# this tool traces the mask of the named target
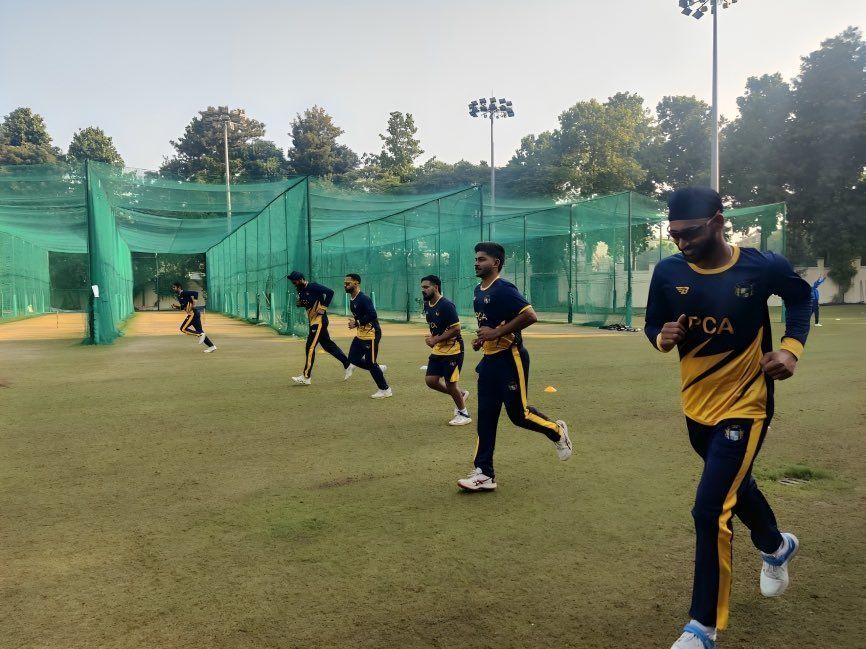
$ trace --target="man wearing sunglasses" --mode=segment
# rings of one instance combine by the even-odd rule
[[[750,474],[773,415],[773,383],[793,376],[809,330],[811,299],[809,284],[797,275],[784,256],[726,243],[721,197],[713,189],[689,186],[674,192],[669,201],[669,233],[681,252],[660,262],[653,273],[647,307],[645,332],[653,346],[664,353],[678,348],[682,383],[681,398],[691,445],[704,462],[692,512],[696,533],[695,570],[689,623],[671,649],[710,649],[715,647],[716,631],[727,627],[732,573],[732,521],[734,514],[746,525],[763,561],[759,587],[765,597],[780,597],[789,584],[788,564],[800,547],[795,535],[779,531],[773,511]],[[774,352],[767,301],[771,293],[781,296],[787,309],[786,328],[779,347]]]

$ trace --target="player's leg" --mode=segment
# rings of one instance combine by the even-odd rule
[[[184,319],[180,326],[180,331],[186,334],[199,336],[193,325],[193,321],[195,317],[195,311],[185,312]]]
[[[383,366],[378,364],[378,357],[379,347],[381,340],[381,333],[377,332],[374,340],[369,341],[369,370],[380,392],[387,392],[390,390],[389,385],[384,376]]]
[[[484,357],[478,367],[478,400],[477,423],[477,441],[473,459],[474,469],[470,475],[458,481],[458,485],[464,489],[474,491],[492,490],[496,488],[493,460],[498,422],[503,402],[502,397],[503,392],[501,380],[497,375],[497,363],[488,357]]]
[[[211,340],[204,332],[201,321],[201,313],[197,310],[193,310],[193,315],[191,325],[190,325],[197,336],[198,334],[200,344],[205,344],[208,349],[215,347]]]
[[[338,360],[344,368],[348,368],[350,363],[347,357],[340,348],[331,338],[329,334],[329,324],[326,316],[323,316],[320,328],[319,345],[328,353]]]
[[[692,511],[696,532],[696,548],[692,603],[690,613],[693,619],[706,627],[724,629],[728,623],[732,570],[732,542],[733,534],[732,517],[738,494],[750,471],[764,432],[763,420],[729,419],[721,422],[704,433],[708,435],[703,473],[699,482],[694,506]],[[701,433],[690,423],[690,437]]]
[[[307,379],[311,378],[312,370],[315,362],[316,348],[321,336],[321,324],[314,324],[310,326],[305,349],[305,363],[302,376]]]
[[[563,421],[555,421],[527,403],[527,390],[529,363],[529,356],[525,349],[518,349],[514,346],[510,351],[500,352],[510,358],[511,362],[508,367],[509,379],[508,389],[505,399],[505,408],[511,421],[517,426],[541,433],[557,445],[557,450],[563,460],[571,456],[571,443],[568,437],[567,427]]]

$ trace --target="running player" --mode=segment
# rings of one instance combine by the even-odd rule
[[[180,326],[180,330],[184,333],[198,336],[198,343],[206,345],[204,352],[209,353],[215,352],[217,348],[203,330],[199,311],[196,309],[195,304],[198,297],[198,292],[194,291],[184,291],[180,282],[173,282],[171,289],[176,295],[178,300],[178,304],[171,304],[172,308],[185,311],[185,316],[184,320]]]
[[[692,512],[696,531],[695,569],[689,622],[671,649],[706,649],[714,647],[717,631],[727,627],[732,573],[733,514],[745,524],[763,560],[759,583],[763,596],[781,596],[789,584],[788,564],[800,547],[795,535],[779,531],[773,511],[750,473],[772,419],[774,381],[788,379],[794,373],[809,331],[810,287],[781,255],[728,244],[724,236],[725,223],[720,195],[710,188],[691,187],[678,190],[669,199],[669,233],[681,252],[661,261],[654,270],[648,300],[645,333],[655,348],[663,352],[679,349],[682,385],[681,398],[691,445],[704,462]],[[767,302],[771,293],[781,296],[787,309],[786,327],[779,350],[774,351]]]
[[[350,329],[355,330],[355,337],[351,344],[348,358],[351,365],[347,368],[347,377],[352,374],[353,366],[369,371],[378,388],[377,392],[370,396],[375,399],[387,398],[393,396],[392,390],[384,377],[385,365],[379,365],[377,361],[382,334],[378,320],[378,316],[371,298],[360,290],[361,279],[360,275],[353,273],[348,273],[344,280],[344,289],[350,296],[350,307],[353,317],[348,324]]]
[[[320,284],[306,280],[303,274],[298,271],[292,271],[287,277],[297,289],[298,293],[297,306],[305,308],[308,317],[309,331],[305,351],[305,363],[302,374],[291,378],[297,385],[310,385],[312,371],[315,360],[316,347],[319,345],[338,360],[346,371],[344,379],[348,378],[351,373],[348,359],[336,343],[331,340],[328,330],[329,323],[327,309],[331,302],[334,295],[333,290]]]
[[[426,385],[433,390],[450,395],[455,405],[454,417],[448,423],[453,426],[462,426],[472,422],[465,401],[468,396],[468,391],[460,389],[458,383],[464,360],[464,349],[460,323],[455,305],[441,295],[441,281],[437,275],[429,275],[421,279],[421,289],[424,300],[424,312],[431,334],[424,340],[431,349],[426,372]]]
[[[552,420],[527,403],[527,389],[529,369],[529,356],[522,342],[522,330],[535,323],[537,318],[530,304],[512,283],[500,277],[505,258],[504,248],[497,242],[480,242],[475,247],[475,272],[481,283],[475,288],[474,307],[479,327],[476,338],[472,344],[474,351],[483,350],[482,359],[478,366],[478,405],[477,422],[478,444],[474,460],[475,469],[466,478],[458,480],[458,485],[467,491],[490,491],[496,489],[493,458],[499,416],[503,405],[511,421],[517,426],[541,433],[554,443],[559,459],[565,461],[572,456],[572,446],[566,422]]]

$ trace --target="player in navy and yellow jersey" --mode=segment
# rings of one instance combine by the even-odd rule
[[[645,331],[652,345],[664,353],[678,347],[682,380],[681,397],[691,444],[704,463],[692,513],[696,531],[695,567],[690,622],[671,649],[704,649],[715,646],[716,630],[727,627],[732,573],[732,519],[735,514],[750,530],[752,542],[762,554],[761,593],[770,597],[782,595],[788,584],[788,563],[800,547],[795,535],[780,532],[773,512],[750,473],[773,415],[773,383],[792,377],[807,338],[810,312],[810,287],[781,255],[727,244],[724,237],[725,222],[718,193],[708,188],[694,187],[675,191],[669,202],[669,232],[681,253],[662,260],[654,270],[649,291]],[[786,328],[779,349],[774,352],[767,301],[771,293],[781,296],[787,309]]]
[[[184,319],[180,326],[180,330],[184,333],[197,336],[199,343],[207,345],[204,352],[209,353],[215,352],[217,348],[203,330],[199,311],[196,308],[196,301],[198,298],[198,292],[194,291],[184,291],[180,282],[173,282],[171,289],[176,295],[178,300],[178,304],[171,304],[172,308],[184,311],[185,315]]]
[[[351,373],[349,360],[339,347],[330,337],[328,330],[329,323],[327,309],[335,295],[333,290],[320,284],[306,280],[305,276],[298,271],[292,271],[287,277],[297,289],[298,293],[297,306],[306,309],[309,325],[309,331],[305,349],[305,364],[301,375],[291,378],[297,385],[310,385],[312,371],[315,360],[316,347],[319,345],[338,360],[346,371],[344,379],[348,379]]]
[[[461,334],[461,326],[455,305],[441,295],[441,281],[437,275],[429,275],[421,279],[421,289],[424,300],[424,311],[430,333],[424,340],[431,349],[425,377],[427,386],[434,390],[450,395],[455,405],[454,417],[448,423],[454,426],[466,425],[472,422],[465,402],[469,392],[461,389],[458,384],[464,360],[464,344]]]
[[[378,316],[371,298],[360,290],[361,279],[360,275],[353,273],[348,273],[344,280],[344,289],[350,297],[350,307],[353,317],[349,322],[349,328],[355,330],[355,337],[351,344],[348,358],[351,365],[347,368],[347,379],[351,374],[354,366],[370,372],[378,388],[377,392],[371,396],[376,399],[385,398],[393,396],[392,391],[384,377],[385,365],[378,364],[378,355],[382,336],[382,332],[378,320]]]
[[[472,344],[475,351],[482,350],[483,355],[478,367],[478,403],[477,422],[478,442],[474,459],[475,470],[466,478],[458,480],[458,485],[465,490],[479,491],[496,489],[493,459],[498,421],[503,404],[511,421],[517,426],[541,433],[554,443],[560,460],[567,460],[573,453],[565,422],[552,420],[527,403],[527,390],[529,367],[529,355],[522,343],[522,330],[536,322],[537,318],[531,306],[514,285],[500,277],[505,258],[504,248],[495,242],[481,242],[475,246],[475,271],[481,282],[474,290],[474,308],[479,328]]]

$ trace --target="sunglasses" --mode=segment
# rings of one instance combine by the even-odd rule
[[[704,224],[681,229],[682,230],[672,231],[669,226],[667,229],[668,236],[675,241],[682,240],[690,241],[700,236],[715,215],[709,218]]]

